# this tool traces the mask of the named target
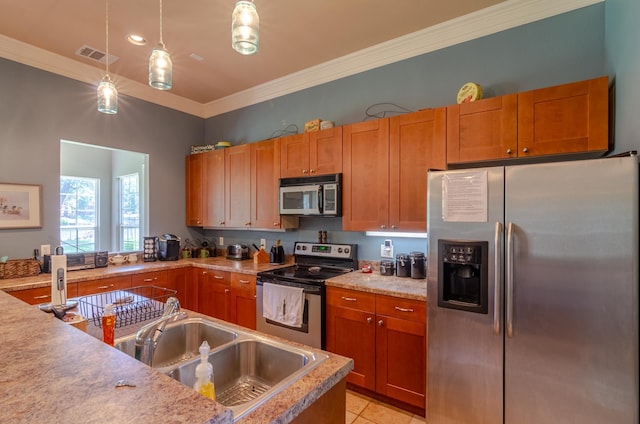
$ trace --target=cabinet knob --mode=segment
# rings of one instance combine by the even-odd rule
[[[383,320],[379,320],[378,322],[378,326],[382,327],[384,323],[383,324]]]
[[[247,222],[243,225],[248,226],[252,225],[251,224],[251,222]]]
[[[225,295],[226,294],[230,292],[230,291],[228,288],[224,290]]]
[[[527,147],[526,147],[524,148],[523,149],[523,153],[528,153],[528,151],[529,151]]]
[[[366,321],[367,321],[368,324],[371,324],[373,320],[371,317],[368,317]]]
[[[302,172],[304,174],[306,174],[308,171],[305,169],[303,169]]]
[[[512,153],[512,149],[508,148],[506,151],[506,153],[510,155]]]
[[[395,229],[393,230],[397,229],[397,226],[396,225],[392,225],[391,228],[391,229]]]
[[[315,173],[315,170],[314,169],[310,169],[310,173]]]
[[[380,225],[381,230],[382,229],[385,229],[386,227],[386,225],[382,224],[384,225]]]
[[[273,222],[273,226],[275,227],[279,227],[280,224],[277,222]]]
[[[219,225],[225,225],[225,223],[226,222],[223,221],[219,222]]]

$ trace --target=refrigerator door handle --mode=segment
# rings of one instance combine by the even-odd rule
[[[501,276],[502,262],[502,246],[503,226],[501,222],[496,222],[495,231],[495,237],[494,244],[495,242],[494,263],[494,319],[493,326],[495,334],[500,334],[501,296],[500,298],[502,282]]]
[[[506,327],[507,337],[513,337],[513,257],[514,253],[513,238],[513,223],[509,222],[507,226],[507,240],[506,263]]]

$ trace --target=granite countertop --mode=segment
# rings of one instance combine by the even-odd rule
[[[134,264],[112,265],[102,268],[84,270],[68,271],[67,276],[68,283],[76,283],[114,277],[125,274],[131,275],[135,274],[194,266],[207,269],[218,269],[231,272],[255,275],[260,272],[292,265],[294,261],[290,260],[284,264],[272,264],[268,263],[258,264],[254,263],[252,259],[239,261],[229,260],[221,256],[211,258],[183,259],[176,261],[166,261],[144,262],[140,261]],[[0,290],[11,291],[51,286],[51,274],[43,273],[35,276],[10,279],[0,279]]]
[[[359,271],[343,274],[326,280],[325,284],[329,286],[356,290],[391,296],[399,297],[421,301],[426,301],[427,279],[419,279],[405,278],[393,276],[384,276],[375,271],[371,273],[364,273]]]
[[[224,424],[233,422],[231,411],[219,404],[201,396],[191,389],[105,344],[99,339],[59,320],[37,308],[0,291],[0,306],[4,318],[0,324],[0,355],[3,372],[0,377],[0,422],[70,422],[101,423],[156,422]],[[326,352],[330,357],[316,368],[238,422],[245,424],[288,423],[345,377],[354,366],[351,359]],[[137,325],[117,329],[117,337],[136,332]],[[120,378],[132,383],[137,387],[114,388]],[[235,325],[223,322],[231,328]]]

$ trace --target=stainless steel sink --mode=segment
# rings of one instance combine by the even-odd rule
[[[230,408],[236,421],[259,406],[278,393],[297,381],[329,357],[325,354],[291,345],[249,332],[232,329],[221,323],[203,318],[190,318],[167,325],[154,352],[152,367],[185,385],[192,388],[195,382],[195,369],[200,360],[198,348],[205,339],[212,349],[208,359],[214,370],[214,382],[219,403]],[[135,358],[135,335],[116,340],[115,347]]]
[[[200,318],[189,318],[169,325],[165,328],[153,355],[153,368],[160,368],[171,367],[197,357],[199,353],[198,349],[202,342],[206,340],[212,349],[233,341],[237,338],[237,333],[216,323]],[[116,341],[115,347],[131,356],[135,356],[135,334]]]
[[[328,357],[324,354],[317,355],[313,352],[255,336],[249,336],[212,352],[209,357],[209,361],[213,366],[215,384],[218,402],[232,409],[236,421],[263,403],[271,397],[296,381]],[[194,359],[181,365],[166,373],[171,377],[189,387],[193,387],[195,382],[195,369],[200,359]]]

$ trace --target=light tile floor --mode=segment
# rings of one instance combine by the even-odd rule
[[[423,424],[427,421],[422,417],[370,398],[358,393],[347,390],[346,399],[346,424]]]

